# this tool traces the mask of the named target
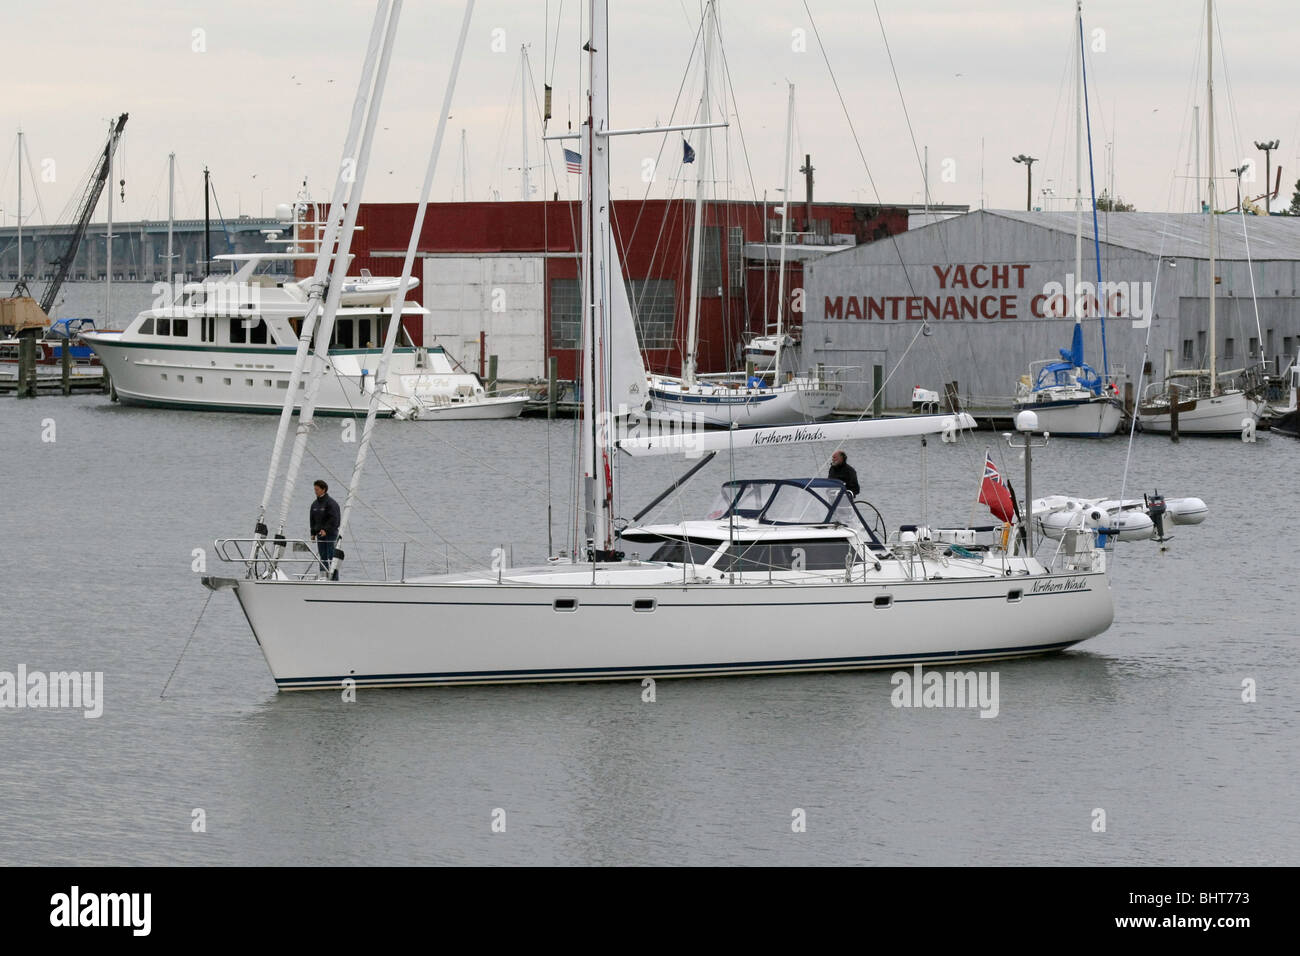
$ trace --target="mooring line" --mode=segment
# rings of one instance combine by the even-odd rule
[[[214,592],[209,590],[202,608],[190,635],[167,680],[160,694],[160,700],[165,698],[165,694],[184,656],[193,640],[206,609]]]

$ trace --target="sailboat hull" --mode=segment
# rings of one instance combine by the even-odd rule
[[[470,584],[368,583],[243,580],[234,589],[280,689],[332,689],[351,679],[358,686],[406,686],[599,680],[851,670],[1030,656],[1061,650],[1104,631],[1113,619],[1111,592],[1103,570],[1082,573],[861,584],[728,584],[626,585],[528,586],[514,581]]]
[[[1113,401],[1103,396],[1080,400],[1022,402],[1015,406],[1017,412],[1024,410],[1034,411],[1038,418],[1037,432],[1047,432],[1056,437],[1087,437],[1100,438],[1115,435],[1123,418],[1123,410]]]
[[[791,425],[826,417],[833,412],[841,396],[840,388],[809,383],[794,383],[777,387],[747,388],[705,384],[694,386],[650,386],[651,416],[669,420],[699,421],[709,427],[730,428],[733,424],[740,427]]]
[[[1179,431],[1181,435],[1237,436],[1242,433],[1244,420],[1256,421],[1262,409],[1262,403],[1249,398],[1244,392],[1233,390],[1214,397],[1201,397],[1179,402]],[[1142,430],[1160,434],[1169,434],[1172,419],[1166,405],[1142,405],[1138,411]]]

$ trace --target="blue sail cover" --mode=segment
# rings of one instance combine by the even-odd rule
[[[1102,376],[1084,362],[1082,332],[1081,325],[1076,322],[1073,333],[1071,348],[1058,350],[1063,361],[1049,364],[1040,370],[1033,386],[1034,391],[1048,388],[1073,384],[1072,378],[1081,386],[1088,389],[1094,394],[1101,394],[1103,382]]]

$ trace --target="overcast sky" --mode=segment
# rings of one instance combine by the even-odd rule
[[[21,124],[38,174],[53,169],[55,179],[38,185],[46,220],[59,218],[105,137],[109,116],[130,113],[118,174],[128,180],[119,219],[166,218],[166,154],[178,155],[178,216],[202,215],[202,165],[211,167],[224,215],[255,214],[292,199],[305,176],[316,198],[325,198],[338,161],[374,7],[370,0],[267,0],[21,3],[5,0],[6,63],[0,73],[0,204],[12,226],[16,204],[15,133]],[[878,0],[918,147],[929,147],[931,201],[1023,208],[1026,176],[1012,155],[1033,154],[1036,203],[1045,184],[1060,196],[1073,195],[1071,52],[1074,4],[1068,0]],[[1099,192],[1106,179],[1106,144],[1113,143],[1115,191],[1144,210],[1191,209],[1191,106],[1204,100],[1204,4],[1196,0],[1095,0],[1084,7]],[[877,201],[802,3],[789,0],[721,0],[720,22],[735,112],[729,132],[730,196],[747,198],[753,189],[776,200],[782,183],[787,79],[796,84],[796,166],[811,152],[820,200]],[[486,0],[477,3],[433,199],[461,198],[460,130],[467,131],[469,198],[520,199],[519,46],[529,43],[533,82],[553,78],[555,130],[581,114],[579,0]],[[1281,0],[1225,0],[1216,6],[1224,46],[1215,49],[1220,176],[1247,157],[1261,164],[1254,192],[1263,193],[1263,160],[1253,141],[1280,139],[1284,206],[1299,175],[1300,106],[1295,97],[1300,32],[1292,5]],[[365,198],[369,201],[416,200],[464,5],[448,0],[406,0]],[[809,0],[882,202],[921,202],[923,183],[871,0]],[[623,128],[692,119],[699,75],[687,76],[685,103],[673,112],[699,24],[700,0],[613,1],[611,15],[612,123]],[[614,197],[643,195],[642,162],[656,155],[663,137],[635,137],[615,143]],[[680,144],[670,136],[651,195],[679,192]],[[554,190],[559,147],[551,144],[546,191]],[[542,163],[535,119],[529,137],[530,164]],[[578,185],[559,165],[561,197]],[[39,222],[28,185],[25,220]]]

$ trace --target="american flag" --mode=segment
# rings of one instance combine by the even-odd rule
[[[564,151],[564,156],[568,173],[577,174],[581,174],[582,168],[582,157],[580,153],[565,148]]]

